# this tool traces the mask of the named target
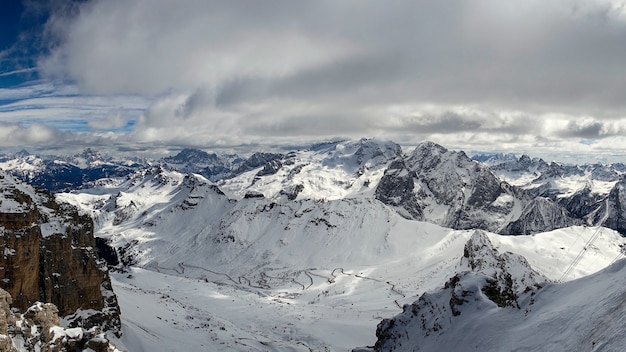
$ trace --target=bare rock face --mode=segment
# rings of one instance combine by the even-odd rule
[[[71,320],[76,326],[90,327],[97,326],[119,332],[119,309],[116,298],[112,291],[106,263],[98,259],[93,231],[93,221],[88,217],[80,214],[71,206],[57,203],[51,193],[39,192],[7,175],[0,174],[0,252],[0,287],[8,292],[13,298],[13,306],[24,311],[36,302],[50,302],[56,306],[60,315],[65,317],[80,311],[95,312],[87,317],[83,314],[78,314],[79,318]]]
[[[11,307],[11,296],[7,291],[0,289],[0,352],[34,351],[43,352],[85,351],[108,352],[122,352],[109,342],[104,333],[96,326],[89,329],[80,327],[70,328],[60,326],[59,310],[54,304],[37,302],[27,309],[25,313],[19,313],[16,308]]]
[[[604,201],[600,203],[596,210],[590,213],[587,217],[590,223],[601,225],[619,231],[622,235],[626,235],[626,179],[623,179],[617,182]]]
[[[404,160],[395,160],[389,166],[385,172],[378,185],[375,192],[376,199],[388,205],[404,210],[408,213],[407,217],[419,220],[423,220],[424,216],[421,204],[419,204],[415,195],[415,184],[414,180],[417,176],[415,172],[407,170]]]
[[[8,331],[9,324],[14,323],[13,317],[11,313],[10,306],[12,299],[8,292],[0,289],[0,351],[11,351],[12,342],[9,336]]]
[[[382,202],[395,208],[402,214],[409,218],[430,222],[446,227],[457,229],[479,229],[508,234],[530,234],[583,223],[574,217],[559,204],[546,200],[535,200],[525,191],[502,181],[488,168],[470,159],[465,153],[452,151],[432,142],[423,142],[410,155],[390,163],[376,189],[376,198]],[[518,209],[522,209],[522,216],[518,215]],[[522,227],[529,222],[531,226]]]
[[[532,269],[523,256],[507,252],[501,254],[493,246],[485,232],[477,230],[466,244],[460,264],[461,271],[449,279],[442,289],[423,294],[416,302],[403,306],[403,312],[392,318],[382,320],[378,325],[376,333],[378,340],[374,346],[359,348],[352,351],[431,351],[449,336],[445,333],[472,320],[482,312],[495,309],[504,309],[521,310],[520,301],[524,301],[526,305],[532,304],[533,297],[547,279],[542,275]]]

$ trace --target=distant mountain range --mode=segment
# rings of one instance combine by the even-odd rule
[[[54,193],[54,201],[92,221],[94,241],[91,245],[113,270],[110,279],[120,304],[123,336],[108,336],[117,345],[132,351],[168,349],[260,351],[303,350],[338,350],[375,351],[436,350],[435,346],[446,346],[446,350],[462,350],[464,346],[475,346],[482,351],[543,349],[554,334],[568,350],[613,349],[625,342],[620,328],[593,330],[613,320],[621,324],[619,297],[623,285],[614,276],[623,271],[626,225],[624,165],[567,165],[514,155],[479,155],[473,160],[461,151],[452,151],[429,141],[404,150],[395,142],[363,139],[316,144],[279,154],[257,150],[245,157],[188,149],[159,160],[119,160],[90,149],[74,156],[41,158],[24,152],[0,158],[0,167],[13,184],[29,183]],[[537,326],[564,326],[570,317],[577,319],[594,311],[602,312],[588,324],[562,331]],[[604,287],[600,301],[591,299],[594,284]],[[596,343],[588,346],[577,336],[579,332]],[[497,326],[510,336],[492,337]],[[586,309],[571,309],[585,299]],[[0,206],[13,204],[10,195]],[[527,336],[539,337],[527,344]],[[610,266],[594,276],[587,275]]]
[[[489,158],[482,155],[477,158],[485,161],[483,163],[502,179],[529,192],[534,197],[543,197],[549,199],[565,208],[574,216],[583,220],[585,224],[606,226],[626,235],[626,221],[624,212],[621,205],[625,196],[623,192],[626,172],[626,165],[622,163],[577,165],[567,165],[555,162],[548,163],[541,159],[523,155],[519,158]]]
[[[282,154],[258,151],[246,158],[231,154],[220,155],[195,149],[183,149],[178,154],[158,160],[116,160],[89,149],[70,157],[41,158],[24,152],[0,157],[0,168],[37,187],[55,192],[91,187],[95,181],[105,178],[125,177],[157,165],[169,170],[198,174],[218,184],[225,193],[234,198],[259,195],[272,199],[334,199],[350,197],[372,197],[392,206],[407,217],[457,229],[480,229],[509,234],[531,233],[578,224],[603,225],[626,234],[626,215],[619,204],[626,164],[566,165],[526,156],[516,157],[511,154],[483,154],[474,156],[480,163],[472,160],[463,152],[450,151],[441,146],[426,141],[406,155],[396,143],[363,139],[358,141],[324,143]]]

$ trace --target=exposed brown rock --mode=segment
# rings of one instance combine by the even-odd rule
[[[40,298],[40,271],[39,266],[41,241],[42,239],[40,227],[30,222],[21,223],[22,227],[18,227],[18,222],[13,220],[8,227],[6,222],[0,222],[0,226],[4,226],[0,240],[0,288],[9,292],[14,299],[14,305],[24,310]],[[7,214],[0,214],[6,217]]]
[[[0,289],[0,351],[11,351],[12,343],[8,331],[9,324],[13,323],[12,315],[10,309],[11,297],[7,291]]]
[[[98,259],[93,231],[93,222],[89,217],[78,213],[76,209],[68,205],[56,203],[52,194],[36,191],[6,175],[0,178],[0,288],[8,291],[13,298],[13,305],[23,312],[36,302],[51,302],[57,307],[60,315],[65,316],[72,314],[79,309],[101,311],[105,307],[107,312],[91,319],[80,318],[73,321],[78,326],[88,327],[97,325],[107,329],[119,330],[119,309],[115,296],[112,292],[106,264]]]
[[[120,352],[105,336],[97,326],[90,329],[80,328],[68,328],[60,326],[59,311],[54,304],[37,302],[26,310],[24,314],[12,310],[10,305],[12,300],[10,295],[7,291],[0,289],[0,352],[18,352],[12,345],[12,339],[18,339],[21,351],[57,352],[82,351],[111,352]]]

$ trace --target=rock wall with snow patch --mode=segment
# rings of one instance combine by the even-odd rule
[[[358,351],[423,351],[439,350],[437,346],[447,339],[455,339],[449,333],[458,324],[463,324],[484,312],[502,309],[519,310],[531,300],[547,279],[539,273],[533,270],[523,257],[512,253],[499,253],[493,246],[486,233],[477,230],[465,245],[463,257],[459,265],[459,273],[449,279],[443,288],[437,291],[423,294],[415,303],[403,306],[403,312],[391,319],[384,319],[377,327],[376,333],[378,340],[372,348],[359,348]]]
[[[535,233],[582,223],[557,203],[543,200],[536,200],[523,190],[502,181],[488,168],[470,159],[465,153],[452,151],[432,142],[424,142],[417,146],[413,152],[401,161],[392,162],[377,186],[375,196],[384,203],[392,206],[413,219],[431,222],[446,227],[457,229],[480,229],[496,232],[511,234]],[[517,225],[527,223],[531,224],[523,228]]]
[[[92,221],[88,216],[79,214],[77,210],[69,205],[57,203],[51,193],[39,192],[4,173],[0,178],[0,249],[3,254],[0,258],[0,286],[11,294],[15,307],[24,310],[37,301],[54,303],[62,316],[68,316],[76,326],[98,326],[119,332],[119,308],[111,287],[107,267],[96,255]],[[77,312],[93,312],[89,314],[77,314]]]
[[[11,296],[7,291],[0,289],[0,351],[13,352],[53,352],[72,351],[79,352],[83,351],[102,352],[121,352],[112,344],[108,340],[99,327],[94,327],[87,329],[80,327],[69,328],[60,326],[59,311],[55,304],[36,302],[22,313],[11,306],[12,302]]]

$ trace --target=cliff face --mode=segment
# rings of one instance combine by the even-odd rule
[[[0,287],[8,292],[13,298],[13,306],[23,311],[36,302],[49,302],[57,305],[60,316],[68,316],[80,310],[92,310],[96,313],[74,315],[81,318],[68,318],[74,325],[88,327],[96,325],[119,332],[119,310],[115,296],[112,291],[106,264],[98,259],[93,231],[93,222],[87,216],[81,215],[71,206],[57,203],[52,194],[39,192],[7,175],[0,175],[0,255]]]
[[[471,339],[476,330],[470,327],[484,320],[489,320],[493,315],[503,311],[512,316],[518,314],[524,317],[531,312],[533,303],[539,291],[547,280],[543,275],[531,268],[524,257],[510,252],[501,253],[494,247],[486,233],[476,230],[464,248],[464,253],[458,267],[459,272],[449,279],[442,289],[424,293],[415,303],[403,305],[403,311],[391,319],[384,319],[378,324],[376,333],[378,340],[374,346],[353,349],[360,352],[449,351],[467,350],[459,348],[458,339]],[[502,351],[502,343],[493,348],[483,340],[477,339],[465,345],[483,351]]]
[[[431,142],[424,142],[417,146],[415,150],[408,156],[390,163],[378,185],[375,194],[376,198],[386,204],[394,207],[408,218],[429,222],[455,229],[480,229],[507,234],[530,234],[580,224],[581,220],[574,217],[560,205],[551,201],[541,199],[537,200],[525,191],[502,181],[487,167],[472,160],[463,152],[450,151],[443,147]]]
[[[97,327],[86,329],[80,327],[74,328],[68,328],[60,326],[59,310],[54,304],[37,302],[22,313],[18,312],[12,305],[12,298],[8,292],[0,289],[0,351],[15,352],[29,351],[52,352],[74,351],[111,352],[122,352],[108,341],[105,334]]]

